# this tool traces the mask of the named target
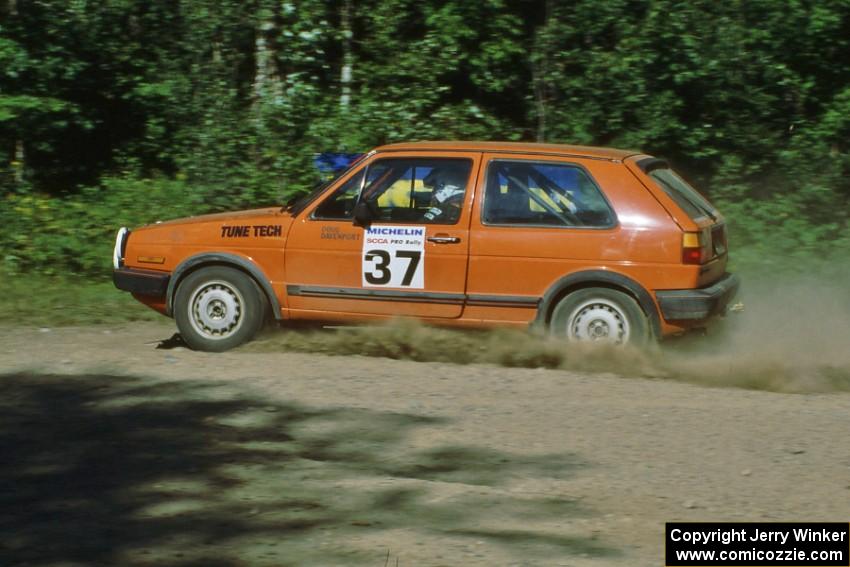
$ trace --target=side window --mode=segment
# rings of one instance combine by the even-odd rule
[[[364,176],[364,171],[362,168],[361,171],[354,175],[339,188],[327,199],[318,206],[314,212],[313,218],[331,220],[351,220],[353,215],[353,210],[358,198]]]
[[[493,160],[488,169],[482,219],[486,224],[503,225],[531,225],[604,228],[615,225],[614,214],[598,187],[583,169],[567,164]]]
[[[369,168],[361,198],[371,205],[376,214],[375,221],[408,222],[435,224],[455,224],[459,219],[472,166],[471,160],[463,159],[393,158],[374,162]]]

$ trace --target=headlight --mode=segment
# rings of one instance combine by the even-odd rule
[[[117,232],[115,244],[113,252],[113,265],[116,270],[123,265],[124,255],[127,239],[130,232],[127,227],[121,227]]]

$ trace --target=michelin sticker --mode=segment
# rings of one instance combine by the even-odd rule
[[[424,289],[424,264],[426,227],[404,226],[372,226],[365,229],[362,252],[362,286],[367,287],[399,287],[417,289]]]

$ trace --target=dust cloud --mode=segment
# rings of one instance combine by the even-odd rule
[[[531,332],[508,330],[480,331],[460,331],[425,326],[414,321],[400,320],[377,326],[314,330],[287,330],[267,334],[242,349],[249,351],[282,351],[316,352],[334,355],[360,355],[429,362],[480,363],[512,367],[553,368],[589,373],[612,373],[623,376],[674,380],[719,387],[733,387],[793,393],[850,391],[850,279],[845,274],[773,277],[767,273],[745,274],[739,300],[744,306],[743,311],[729,314],[711,325],[706,333],[697,332],[664,341],[660,346],[644,349],[568,345],[554,338]]]
[[[703,338],[690,337],[668,341],[663,345],[661,362],[670,377],[713,385],[732,386],[784,392],[813,392],[850,391],[850,275],[841,269],[826,273],[780,277],[765,273],[742,274],[742,289],[739,298],[744,305],[743,312],[729,314]]]

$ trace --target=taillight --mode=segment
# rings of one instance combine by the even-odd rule
[[[711,239],[709,230],[703,230],[699,232],[687,232],[683,233],[682,244],[682,262],[685,264],[701,264],[706,262],[711,259]]]
[[[718,225],[712,228],[711,235],[713,251],[716,256],[722,256],[727,252],[728,246],[725,225]]]

